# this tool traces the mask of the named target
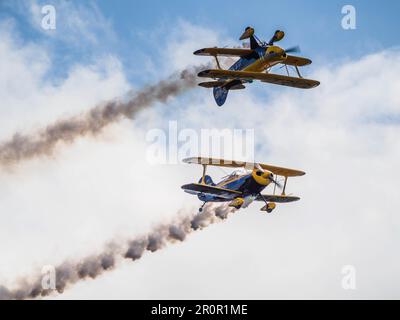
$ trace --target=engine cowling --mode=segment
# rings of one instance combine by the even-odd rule
[[[285,50],[278,46],[269,46],[265,52],[265,59],[266,59],[273,61],[287,60],[287,55],[285,51]]]

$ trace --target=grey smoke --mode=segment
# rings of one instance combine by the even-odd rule
[[[95,136],[101,132],[105,127],[124,118],[132,119],[140,111],[149,107],[157,102],[166,102],[169,98],[174,97],[182,93],[196,85],[196,74],[206,66],[199,66],[197,67],[190,67],[178,73],[172,75],[168,78],[160,81],[156,84],[147,86],[134,93],[127,101],[115,100],[104,103],[93,108],[87,112],[80,115],[60,120],[33,134],[29,134],[15,133],[10,140],[0,143],[0,166],[7,167],[26,160],[41,156],[47,156],[52,155],[59,143],[73,143],[77,138],[85,136]]]
[[[66,289],[75,283],[88,279],[94,279],[107,271],[113,270],[122,258],[129,259],[133,261],[141,259],[145,251],[154,252],[159,250],[171,243],[184,241],[188,235],[194,231],[203,229],[211,224],[221,221],[227,218],[229,214],[236,210],[226,205],[207,204],[201,214],[197,214],[199,213],[182,215],[172,223],[159,225],[147,234],[118,244],[116,243],[106,246],[102,252],[84,258],[78,261],[67,261],[56,267],[56,292],[61,293]],[[55,290],[42,289],[42,275],[39,274],[35,277],[29,277],[20,282],[15,288],[9,289],[4,286],[0,285],[0,300],[7,299],[33,299],[49,295],[55,293]]]

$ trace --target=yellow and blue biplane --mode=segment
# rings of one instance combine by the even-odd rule
[[[273,44],[276,42],[282,40],[285,34],[282,30],[277,30],[269,42],[260,41],[254,34],[254,28],[247,27],[239,40],[250,39],[250,48],[206,48],[195,51],[194,54],[204,56],[214,56],[218,69],[210,69],[202,71],[197,75],[200,77],[207,77],[217,80],[199,83],[199,86],[207,88],[213,88],[214,99],[219,107],[225,103],[229,90],[236,90],[245,88],[244,84],[253,82],[253,80],[259,80],[263,82],[304,89],[308,89],[316,87],[321,83],[319,81],[302,78],[298,67],[309,65],[312,61],[306,58],[290,55],[288,53],[301,51],[298,46],[284,49]],[[233,57],[241,57],[227,71],[221,68],[218,56]],[[272,67],[278,64],[282,64],[286,69],[287,75],[274,74],[270,73]],[[290,76],[288,66],[293,66],[298,76]]]
[[[302,171],[264,164],[235,161],[230,161],[221,159],[197,157],[183,159],[183,162],[194,164],[201,164],[203,167],[203,174],[198,183],[185,184],[181,188],[186,192],[192,194],[197,195],[199,199],[204,202],[202,206],[199,210],[201,212],[204,205],[208,202],[229,202],[229,206],[236,208],[236,209],[245,208],[253,201],[261,201],[266,204],[260,209],[269,213],[275,209],[277,203],[286,203],[296,201],[300,199],[299,197],[287,195],[285,194],[288,177],[301,176],[306,173]],[[205,173],[208,165],[215,166],[233,168],[241,168],[245,170],[242,174],[237,171],[233,172],[218,183],[214,183],[211,177]],[[261,192],[271,183],[274,185],[273,194],[262,194]],[[283,188],[278,181],[278,176],[284,177],[284,184]],[[276,187],[281,188],[282,192],[276,195]]]

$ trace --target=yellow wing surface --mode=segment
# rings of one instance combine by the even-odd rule
[[[251,54],[255,51],[251,49],[241,48],[219,48],[215,47],[213,48],[206,48],[200,49],[194,52],[194,55],[205,56],[227,56],[231,57],[233,56],[242,57]],[[303,66],[311,64],[312,62],[311,60],[306,58],[288,55],[286,59],[283,63],[288,65],[299,66]]]
[[[235,161],[231,160],[219,159],[215,158],[195,157],[190,157],[192,158],[187,158],[182,161],[186,163],[197,164],[226,167],[234,168],[238,168],[242,167],[248,169],[252,169],[256,167],[256,164],[251,162]],[[286,177],[301,176],[305,174],[305,172],[298,170],[281,167],[266,164],[258,163],[262,168],[271,172],[277,175]]]
[[[288,55],[286,59],[281,63],[284,64],[295,66],[305,66],[311,64],[312,62],[311,60],[306,58],[294,56]]]
[[[214,47],[216,48],[206,48],[200,49],[194,52],[194,55],[207,56],[230,56],[228,57],[237,56],[239,57],[244,56],[250,54],[254,52],[255,51],[251,49],[239,48],[218,48]]]
[[[260,81],[274,84],[287,86],[304,89],[309,89],[318,86],[321,82],[314,80],[281,75],[258,72],[240,71],[213,69],[201,71],[198,75],[199,77],[220,78],[229,79],[252,80],[260,80]]]

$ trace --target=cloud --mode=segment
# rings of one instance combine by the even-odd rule
[[[62,79],[49,77],[49,70],[56,67],[52,64],[51,55],[45,46],[36,45],[30,42],[16,41],[13,36],[17,31],[9,24],[2,24],[0,31],[3,40],[0,46],[0,53],[2,58],[0,65],[2,72],[0,76],[0,95],[2,102],[0,109],[2,113],[7,112],[9,116],[1,119],[0,136],[4,138],[17,130],[26,129],[39,123],[45,124],[58,118],[65,114],[77,114],[99,102],[119,96],[126,92],[130,87],[123,72],[121,63],[117,57],[110,55],[93,58],[89,65],[72,64],[66,72],[66,77]]]

